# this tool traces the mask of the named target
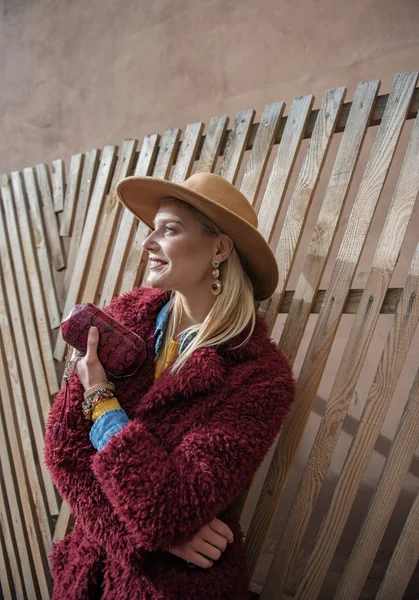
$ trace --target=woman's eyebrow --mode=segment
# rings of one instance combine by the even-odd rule
[[[156,226],[156,223],[159,223],[166,224],[170,222],[172,223],[176,223],[182,225],[183,225],[183,223],[179,218],[175,217],[160,217],[162,218],[156,217],[153,221],[154,226]]]

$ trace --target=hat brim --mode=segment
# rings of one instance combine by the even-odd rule
[[[157,178],[131,176],[120,181],[116,187],[117,196],[123,205],[133,214],[151,228],[154,228],[154,220],[162,201],[166,198],[174,198],[184,201],[200,211],[232,238],[245,270],[252,282],[256,300],[264,300],[270,297],[275,291],[279,276],[277,263],[274,255],[269,245],[257,229],[236,214],[204,196],[175,183]]]

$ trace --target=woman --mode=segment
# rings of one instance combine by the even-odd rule
[[[117,196],[129,210],[153,229],[143,246],[149,254],[149,288],[138,288],[112,301],[106,311],[145,340],[148,357],[133,376],[110,383],[97,357],[98,332],[91,328],[86,356],[78,360],[70,381],[66,438],[57,444],[53,436],[54,423],[60,418],[65,393],[62,388],[49,414],[46,434],[45,459],[57,488],[77,518],[73,532],[54,546],[51,558],[55,600],[78,600],[96,598],[105,600],[248,599],[248,586],[243,537],[233,501],[247,487],[277,435],[294,398],[295,385],[290,367],[268,335],[263,321],[255,316],[255,301],[269,298],[277,285],[278,271],[274,255],[257,229],[257,218],[251,205],[235,187],[214,174],[195,174],[181,185],[148,177],[128,177],[117,185]],[[83,398],[85,389],[93,404],[87,409]],[[100,395],[100,383],[108,393]]]

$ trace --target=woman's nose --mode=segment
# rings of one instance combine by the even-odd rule
[[[158,244],[154,236],[155,232],[153,230],[144,241],[142,244],[144,250],[149,251],[158,247]]]

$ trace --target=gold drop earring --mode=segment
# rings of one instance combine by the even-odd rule
[[[219,279],[220,272],[219,269],[219,262],[213,259],[212,264],[213,268],[212,275],[214,279],[212,285],[212,293],[216,296],[217,296],[221,293],[222,289],[222,285]]]

